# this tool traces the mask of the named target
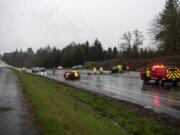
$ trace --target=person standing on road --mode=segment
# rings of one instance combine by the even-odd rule
[[[149,83],[148,84],[150,83],[151,76],[151,73],[150,68],[147,68],[146,71],[145,84]]]
[[[122,73],[122,65],[118,65],[118,69],[119,73]]]
[[[66,72],[64,76],[66,80],[69,79],[70,75],[70,72]]]
[[[98,74],[97,73],[96,67],[94,67],[93,70],[94,75]]]
[[[103,75],[104,70],[103,72],[103,67],[100,67],[99,71],[101,75],[102,73]]]
[[[126,71],[129,72],[130,68],[127,64],[126,69]]]
[[[53,75],[55,75],[55,68],[53,68]]]
[[[74,71],[74,75],[75,79],[78,79],[79,77],[79,75],[77,71]]]

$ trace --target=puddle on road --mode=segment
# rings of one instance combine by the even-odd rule
[[[4,107],[0,107],[0,112],[5,112],[11,110],[12,110],[12,108]]]

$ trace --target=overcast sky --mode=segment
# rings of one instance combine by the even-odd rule
[[[165,3],[165,0],[0,0],[0,53],[5,52],[14,51],[16,48],[26,50],[29,46],[35,49],[49,45],[61,48],[73,41],[78,42],[83,42],[89,40],[91,44],[96,37],[102,42],[104,47],[115,46],[119,43],[119,40],[122,34],[128,30],[132,30],[137,28],[141,30],[146,34],[150,23],[155,15],[157,15],[162,9]],[[148,38],[146,35],[146,41]]]

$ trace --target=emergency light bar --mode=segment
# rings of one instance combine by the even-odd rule
[[[164,65],[153,65],[153,68],[164,68]]]

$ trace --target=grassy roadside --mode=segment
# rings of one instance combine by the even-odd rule
[[[130,134],[139,135],[180,135],[180,129],[176,128],[171,125],[167,126],[161,124],[150,116],[146,115],[141,115],[136,111],[125,106],[116,101],[111,101],[104,98],[100,96],[94,95],[67,85],[60,83],[38,76],[28,74],[23,72],[15,71],[15,72],[19,78],[23,88],[33,107],[34,107],[38,122],[41,122],[43,133],[46,135],[95,135],[126,135]]]

